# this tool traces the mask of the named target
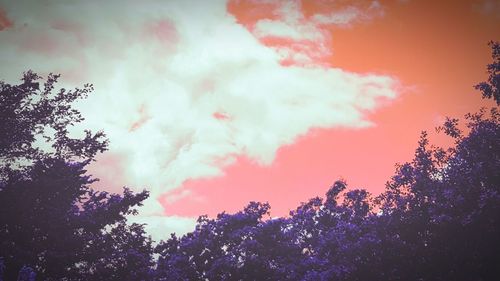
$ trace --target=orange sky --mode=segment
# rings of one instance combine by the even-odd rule
[[[363,187],[376,194],[384,189],[384,184],[394,172],[394,163],[411,160],[421,130],[432,131],[445,116],[459,117],[482,106],[493,105],[480,99],[480,94],[471,87],[486,78],[485,67],[491,60],[488,41],[500,39],[500,2],[490,1],[411,1],[381,1],[383,15],[341,27],[330,28],[332,55],[322,62],[353,72],[387,74],[401,81],[400,97],[368,115],[377,126],[361,130],[345,129],[312,130],[293,144],[280,149],[273,163],[269,167],[261,166],[243,157],[239,157],[236,163],[226,168],[224,176],[201,180],[188,181],[181,188],[166,194],[162,200],[167,215],[196,216],[206,213],[213,216],[222,211],[234,212],[240,209],[250,200],[267,201],[272,205],[272,216],[285,215],[303,201],[315,196],[322,196],[333,181],[342,177],[353,187]],[[229,1],[228,10],[250,31],[258,20],[266,18],[276,18],[271,4],[259,4],[254,1]],[[302,8],[306,17],[322,9],[338,9],[354,1],[302,1]],[[187,192],[191,195],[174,202],[168,202],[167,198]],[[445,144],[442,138],[431,135],[431,139],[436,143]],[[270,46],[284,42],[269,40],[263,42]]]

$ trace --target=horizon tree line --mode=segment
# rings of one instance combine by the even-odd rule
[[[453,139],[455,145],[446,149],[430,145],[427,132],[422,132],[412,161],[397,165],[395,173],[388,181],[384,192],[376,196],[363,189],[350,189],[345,180],[338,180],[328,189],[324,197],[315,197],[301,204],[286,217],[269,218],[269,203],[251,202],[239,212],[232,214],[222,213],[213,218],[202,216],[198,218],[195,230],[180,237],[174,234],[156,244],[144,230],[144,224],[127,223],[126,216],[138,214],[136,209],[150,194],[145,190],[136,194],[125,186],[121,195],[95,190],[91,185],[96,179],[87,174],[86,167],[95,160],[96,155],[107,150],[108,142],[104,133],[85,130],[80,138],[71,137],[67,129],[85,119],[71,104],[77,100],[84,98],[94,90],[90,83],[71,90],[55,88],[60,75],[51,74],[44,80],[32,71],[25,72],[19,85],[0,83],[0,280],[226,280],[496,280],[500,274],[500,115],[500,43],[491,41],[493,63],[487,66],[488,80],[475,86],[484,99],[492,99],[497,105],[466,115],[464,121],[449,117],[437,130]],[[46,149],[37,145],[41,139],[46,142]]]

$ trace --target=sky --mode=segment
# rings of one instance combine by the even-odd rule
[[[447,116],[458,117],[492,103],[481,100],[473,85],[486,79],[485,65],[491,61],[488,41],[500,38],[500,1],[486,0],[454,1],[397,0],[387,1],[304,0],[122,1],[0,1],[0,79],[16,84],[24,71],[31,69],[45,77],[51,72],[62,74],[59,86],[72,88],[91,82],[96,89],[87,99],[75,105],[87,119],[71,130],[76,137],[83,129],[104,130],[110,141],[109,152],[99,155],[88,171],[100,179],[95,188],[117,192],[125,185],[137,191],[148,189],[151,195],[132,222],[148,223],[146,229],[156,240],[169,237],[170,232],[181,234],[193,230],[198,215],[207,214],[212,217],[223,211],[231,213],[240,210],[250,201],[270,202],[272,216],[283,216],[309,198],[323,195],[336,179],[345,179],[351,188],[365,188],[375,195],[381,192],[395,169],[395,164],[411,160],[421,131],[429,130],[432,143],[448,145],[450,141],[432,132]]]

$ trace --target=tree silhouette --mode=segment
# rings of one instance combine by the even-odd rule
[[[146,191],[136,194],[125,188],[121,195],[95,191],[89,185],[96,180],[86,174],[85,167],[92,161],[97,153],[107,149],[107,141],[103,133],[86,131],[82,138],[69,137],[69,127],[83,120],[81,114],[71,106],[74,101],[84,97],[92,91],[92,85],[86,85],[81,89],[54,91],[58,75],[49,75],[42,88],[39,82],[41,77],[29,70],[24,75],[21,84],[15,86],[0,81],[0,131],[2,135],[0,147],[0,255],[3,259],[5,267],[3,274],[7,280],[15,280],[18,271],[25,277],[30,267],[40,280],[146,280],[152,264],[151,242],[139,224],[125,225],[125,216],[136,213],[133,207],[139,205],[148,195]]]
[[[500,103],[500,43],[497,41],[491,41],[489,44],[492,49],[492,56],[493,62],[487,66],[487,71],[489,75],[488,80],[475,85],[475,89],[481,91],[483,98],[491,98],[495,100],[498,106]]]
[[[103,133],[86,131],[82,138],[70,138],[68,127],[83,120],[79,112],[71,108],[71,103],[92,91],[92,85],[85,85],[82,89],[54,91],[58,76],[50,74],[41,90],[38,81],[42,78],[32,72],[26,72],[20,86],[0,82],[1,143],[0,148],[0,279],[13,280],[31,280],[35,277],[41,280],[375,280],[497,280],[500,275],[500,129],[499,106],[466,115],[463,129],[458,119],[448,118],[438,130],[454,139],[454,146],[446,149],[430,145],[426,131],[422,132],[413,160],[397,166],[383,193],[375,197],[362,189],[349,189],[345,180],[338,180],[328,189],[324,197],[317,197],[301,204],[286,217],[269,218],[270,205],[266,203],[250,202],[243,210],[233,214],[222,213],[215,218],[200,216],[195,230],[181,237],[174,235],[154,246],[140,224],[127,224],[125,216],[137,213],[135,209],[148,195],[146,191],[135,194],[125,187],[123,194],[111,194],[93,190],[89,185],[96,180],[86,174],[85,168],[99,152],[106,150],[107,142]],[[498,87],[499,43],[491,42],[494,62],[488,66],[489,80],[476,86],[484,98],[492,98],[499,104]],[[38,145],[41,137],[49,146]]]
[[[182,237],[173,236],[156,247],[156,251],[160,256],[157,263],[156,280],[441,280],[497,280],[500,275],[500,160],[500,115],[496,106],[488,112],[484,108],[476,113],[466,115],[466,131],[459,130],[459,120],[448,118],[439,130],[455,140],[455,147],[444,149],[430,145],[426,132],[422,132],[413,161],[397,166],[395,174],[387,183],[385,192],[374,198],[364,189],[349,190],[345,181],[336,181],[327,192],[324,199],[317,197],[302,204],[286,218],[264,219],[270,208],[267,204],[253,202],[244,210],[234,214],[220,214],[214,219],[200,217],[195,231]],[[476,86],[486,98],[494,98],[498,103],[498,60],[488,66],[489,80]],[[499,59],[498,43],[492,43],[494,61]]]

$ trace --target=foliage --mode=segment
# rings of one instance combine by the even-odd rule
[[[317,197],[303,203],[286,217],[269,218],[270,205],[266,203],[250,202],[243,210],[233,214],[220,213],[215,219],[200,216],[195,230],[181,237],[174,235],[154,247],[140,224],[126,224],[125,216],[135,213],[133,207],[139,205],[148,196],[147,192],[136,194],[125,188],[122,195],[94,191],[89,186],[95,180],[86,174],[85,167],[107,144],[101,131],[95,134],[87,131],[83,138],[69,138],[68,127],[82,120],[79,112],[71,108],[71,103],[89,92],[92,86],[52,95],[57,76],[49,76],[43,91],[38,89],[38,75],[27,71],[21,85],[16,86],[0,83],[3,122],[0,129],[6,137],[0,144],[1,167],[0,194],[0,281],[3,275],[9,280],[14,280],[18,272],[20,280],[32,280],[35,272],[40,280],[348,280],[497,280],[500,273],[500,118],[498,107],[466,115],[464,128],[458,119],[448,118],[439,130],[452,138],[456,144],[448,150],[430,145],[426,131],[422,132],[413,161],[396,166],[396,172],[388,182],[383,193],[375,197],[362,189],[349,189],[345,180],[338,180],[327,191],[324,198]],[[492,43],[494,63],[488,66],[489,80],[477,85],[484,98],[492,98],[499,104],[498,85],[499,43]],[[52,145],[49,151],[36,146],[37,136],[42,136]]]
[[[180,238],[174,235],[155,249],[160,256],[156,273],[158,280],[494,280],[500,273],[500,212],[500,114],[493,108],[488,116],[484,110],[467,116],[469,133],[465,136],[458,133],[457,123],[448,121],[442,129],[456,140],[457,146],[448,150],[429,146],[427,135],[423,133],[413,161],[398,166],[396,173],[388,183],[386,192],[373,199],[366,190],[348,190],[345,181],[338,181],[327,191],[325,199],[315,198],[301,205],[286,218],[263,220],[269,209],[269,205],[253,202],[242,211],[232,215],[223,213],[214,219],[200,217],[196,230]]]
[[[252,202],[244,210],[232,215],[223,213],[212,219],[203,216],[199,218],[196,230],[180,238],[174,235],[157,246],[155,251],[159,254],[155,280],[496,280],[500,274],[500,175],[500,115],[497,108],[492,108],[488,114],[484,108],[477,113],[466,115],[465,134],[460,128],[459,120],[450,118],[438,129],[455,140],[455,146],[448,149],[431,146],[426,132],[422,132],[413,161],[398,165],[395,174],[387,183],[385,192],[374,198],[364,189],[349,190],[345,181],[339,179],[326,193],[324,199],[317,197],[302,204],[287,217],[265,220],[270,205]],[[488,66],[490,79],[479,87],[484,97],[494,98],[498,103],[498,62]],[[498,43],[491,43],[494,50],[494,59],[498,60]]]
[[[146,280],[152,265],[152,251],[151,242],[139,224],[125,225],[125,216],[135,213],[134,206],[138,206],[149,195],[146,191],[134,195],[127,187],[121,195],[95,191],[89,185],[96,180],[86,174],[85,166],[92,161],[97,153],[105,150],[108,144],[102,131],[94,134],[86,130],[84,138],[72,138],[68,132],[69,127],[83,120],[79,112],[71,107],[71,103],[80,98],[84,98],[92,89],[92,85],[85,85],[83,89],[69,90],[62,89],[53,94],[58,75],[49,75],[42,90],[39,86],[40,76],[32,72],[25,72],[21,85],[11,85],[0,81],[1,126],[0,159],[1,174],[0,181],[0,254],[4,262],[3,274],[7,280],[14,280],[20,270],[19,276],[27,276],[30,269],[41,280]],[[39,141],[45,140],[45,145]]]
[[[20,85],[11,85],[0,80],[0,115],[2,119],[0,126],[0,161],[2,170],[11,165],[23,161],[28,163],[45,158],[57,158],[67,160],[91,160],[99,152],[103,152],[107,147],[107,141],[103,132],[93,133],[86,129],[84,138],[70,138],[68,128],[84,120],[80,113],[72,107],[72,103],[79,99],[86,97],[93,89],[92,84],[85,84],[83,88],[77,88],[73,90],[60,89],[56,92],[54,91],[59,75],[50,74],[41,89],[39,81],[41,77],[31,71],[25,72]],[[51,150],[39,148],[41,139],[51,146]]]
[[[489,75],[488,80],[475,85],[475,89],[481,91],[483,98],[492,98],[496,101],[497,105],[500,105],[500,43],[497,41],[491,41],[489,44],[492,49],[492,54],[493,62],[487,66],[487,71]]]

